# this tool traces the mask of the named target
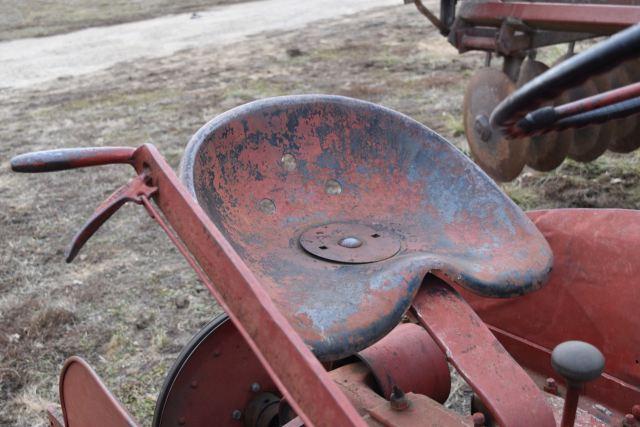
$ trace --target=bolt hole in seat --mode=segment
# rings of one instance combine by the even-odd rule
[[[479,169],[466,156],[430,129],[399,113],[371,103],[338,96],[308,95],[271,98],[249,103],[222,114],[200,129],[189,142],[179,170],[185,185],[260,280],[270,296],[319,359],[332,360],[351,355],[378,340],[398,324],[425,276],[431,272],[486,297],[507,297],[525,294],[542,286],[551,268],[552,256],[548,244],[523,212]]]

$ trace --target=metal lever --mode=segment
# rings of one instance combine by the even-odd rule
[[[60,149],[27,153],[11,158],[11,169],[16,172],[33,173],[50,172],[92,166],[112,164],[128,164],[133,165],[136,149],[131,147],[90,147],[84,148]],[[146,174],[142,173],[118,189],[96,208],[93,214],[73,238],[65,253],[66,262],[71,262],[91,236],[123,205],[128,202],[143,204],[142,197],[150,198],[158,189],[147,185],[148,178]]]
[[[143,204],[143,197],[148,199],[157,191],[157,187],[150,187],[146,182],[148,178],[144,173],[137,176],[111,194],[108,198],[97,207],[93,214],[73,238],[65,253],[66,261],[68,263],[72,262],[80,250],[92,235],[121,207],[128,202],[133,202],[139,204]]]
[[[57,171],[91,166],[111,164],[132,164],[133,160],[133,155],[136,149],[131,147],[90,147],[84,148],[60,149],[27,153],[15,157],[11,159],[11,167],[14,172],[35,173]]]
[[[551,355],[551,363],[554,370],[560,374],[567,382],[567,390],[561,423],[561,427],[569,427],[574,426],[580,393],[583,390],[584,384],[599,377],[603,371],[605,363],[605,359],[602,353],[594,346],[585,342],[579,341],[566,341],[556,346]]]

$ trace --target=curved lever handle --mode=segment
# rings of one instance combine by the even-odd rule
[[[136,149],[131,147],[90,147],[86,148],[82,148],[60,149],[27,153],[17,156],[11,159],[11,167],[13,171],[18,172],[33,173],[57,171],[91,166],[111,164],[132,164],[133,160],[133,155]]]
[[[121,207],[127,202],[142,203],[142,197],[150,198],[157,191],[157,187],[151,187],[146,183],[147,177],[143,174],[137,176],[127,183],[119,188],[97,207],[94,213],[73,238],[65,253],[66,261],[68,263],[72,262],[80,250],[93,234]]]

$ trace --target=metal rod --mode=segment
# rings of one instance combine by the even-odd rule
[[[425,16],[442,34],[447,35],[449,31],[443,23],[423,4],[421,0],[414,0],[414,3],[419,12]]]
[[[572,427],[574,426],[579,398],[583,386],[577,385],[569,385],[567,389],[567,393],[563,410],[562,418],[561,423],[561,427]]]

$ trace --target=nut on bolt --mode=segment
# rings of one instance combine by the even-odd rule
[[[626,414],[622,422],[622,426],[627,427],[633,427],[637,426],[636,417],[635,419],[634,415],[629,413],[630,414]]]
[[[544,387],[543,386],[544,391],[552,394],[557,395],[558,393],[558,387],[556,382],[554,378],[550,377],[546,379]]]
[[[489,119],[486,115],[483,114],[475,116],[474,129],[479,135],[482,141],[487,141],[491,138],[492,134],[491,123],[490,125]]]
[[[404,392],[398,387],[395,384],[392,388],[392,392],[390,398],[390,405],[393,410],[399,411],[403,411],[409,408],[411,405]]]
[[[486,419],[485,418],[484,414],[481,412],[476,412],[472,414],[472,419],[474,427],[481,427],[485,426]]]

